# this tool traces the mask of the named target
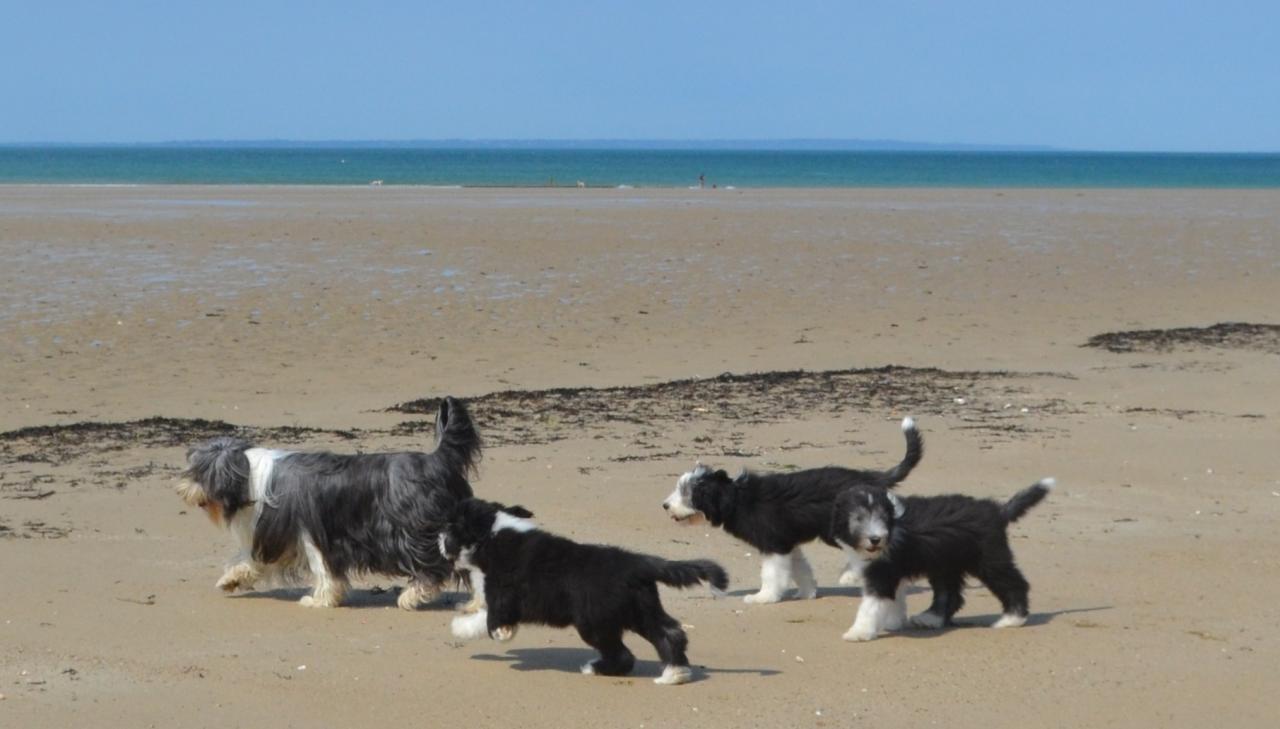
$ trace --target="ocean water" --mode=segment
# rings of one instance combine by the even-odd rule
[[[695,187],[701,174],[709,186],[748,188],[773,187],[985,187],[1280,188],[1280,154],[1177,154],[1171,153],[864,151],[677,149],[434,148],[417,146],[325,147],[128,146],[0,146],[0,184],[218,184],[362,185],[378,179],[389,185],[491,186],[510,187],[575,186],[580,182],[592,187]]]

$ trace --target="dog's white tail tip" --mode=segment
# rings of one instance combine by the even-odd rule
[[[1057,483],[1056,479],[1052,477],[1048,477],[1040,480],[1037,485],[1038,485],[1048,490],[1052,490],[1056,487]]]
[[[908,432],[912,431],[916,429],[916,423],[913,417],[908,416],[902,420],[901,427],[904,432]]]

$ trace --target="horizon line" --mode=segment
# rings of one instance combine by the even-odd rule
[[[281,138],[202,138],[144,141],[0,141],[0,148],[75,148],[98,147],[140,148],[171,147],[259,147],[263,148],[278,147],[371,147],[476,148],[609,149],[761,151],[892,151],[1086,153],[1109,154],[1216,154],[1269,155],[1280,154],[1280,150],[1237,149],[1225,150],[1187,149],[1078,148],[1039,144],[911,141],[887,138],[796,137],[723,138],[605,137],[562,138],[558,137],[442,137],[438,138],[301,139]]]

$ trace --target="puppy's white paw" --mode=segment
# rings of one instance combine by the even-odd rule
[[[510,626],[498,626],[492,633],[492,637],[499,642],[507,642],[511,640],[515,637],[517,630],[517,626],[514,625]]]
[[[891,610],[885,615],[882,627],[883,631],[888,632],[894,632],[902,630],[907,625],[907,618],[904,610],[895,608]]]
[[[814,599],[817,595],[817,586],[807,586],[798,588],[797,588],[794,594],[795,599],[801,600]]]
[[[585,675],[595,675],[595,670],[593,662],[589,662],[580,666],[580,672]]]
[[[1027,615],[1009,614],[1005,614],[993,624],[992,628],[1004,628],[1019,627],[1025,624],[1027,619]]]
[[[846,641],[855,642],[863,642],[873,640],[877,635],[877,631],[865,625],[860,625],[856,623],[841,637]]]
[[[838,579],[838,585],[846,587],[852,587],[861,584],[861,575],[855,571],[846,569],[840,575]]]
[[[687,683],[692,681],[693,675],[691,669],[687,666],[676,666],[668,665],[664,667],[662,675],[654,680],[654,684],[665,685],[677,685]]]
[[[476,613],[457,616],[451,622],[451,632],[455,637],[466,640],[478,639],[487,635],[487,611],[481,611]]]
[[[911,617],[910,622],[913,627],[921,629],[937,629],[943,627],[944,623],[944,618],[936,613],[930,611],[926,611],[917,614]]]
[[[780,594],[761,591],[757,593],[751,594],[744,597],[744,602],[751,604],[766,604],[777,603],[782,599]]]

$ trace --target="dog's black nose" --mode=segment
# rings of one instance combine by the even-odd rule
[[[881,541],[881,537],[875,536],[867,538],[871,546],[878,546]]]
[[[669,505],[667,502],[663,502],[662,506],[664,509],[665,510],[669,510]]]

